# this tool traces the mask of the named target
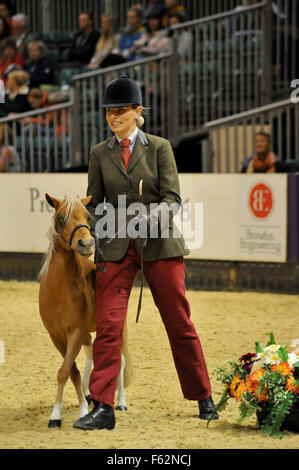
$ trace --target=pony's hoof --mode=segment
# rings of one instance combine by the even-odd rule
[[[90,397],[90,395],[86,396],[85,397],[85,398],[89,406],[92,402],[92,401]]]
[[[127,406],[123,405],[118,405],[116,408],[116,410],[123,411],[127,411]]]
[[[61,420],[59,419],[55,420],[49,420],[48,424],[48,428],[53,428],[57,427],[60,428],[61,426]]]

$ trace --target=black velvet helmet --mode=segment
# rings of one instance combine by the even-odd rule
[[[125,75],[121,75],[120,77],[111,81],[105,88],[102,105],[103,108],[110,107],[123,107],[131,105],[138,105],[142,106],[142,97],[140,89],[137,83]]]

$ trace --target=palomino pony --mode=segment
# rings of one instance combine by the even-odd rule
[[[55,210],[49,230],[49,247],[44,257],[44,261],[39,276],[40,281],[39,302],[40,315],[53,343],[64,358],[57,375],[58,385],[56,399],[47,427],[60,427],[63,391],[69,375],[73,383],[79,400],[80,418],[85,416],[88,412],[89,396],[89,379],[92,367],[92,339],[90,333],[95,331],[96,325],[96,312],[94,282],[96,265],[88,258],[95,252],[95,242],[90,233],[90,224],[91,216],[85,206],[91,201],[91,196],[79,200],[71,197],[61,201],[46,193],[46,200]],[[126,328],[124,328],[124,337],[122,349],[122,364],[118,380],[118,404],[117,409],[127,410],[124,389],[129,383],[130,375],[126,336]],[[82,381],[75,362],[82,345],[86,355],[85,368]]]

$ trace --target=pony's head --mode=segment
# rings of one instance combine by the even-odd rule
[[[82,256],[90,257],[94,253],[95,247],[95,241],[90,232],[90,223],[93,218],[86,208],[92,197],[91,195],[80,200],[72,197],[69,197],[63,200],[60,200],[46,193],[45,196],[47,201],[55,210],[52,221],[53,238],[59,236],[68,247],[78,252]]]

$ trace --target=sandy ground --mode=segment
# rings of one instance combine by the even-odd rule
[[[39,316],[38,309],[38,282],[0,281],[0,338],[5,344],[5,362],[0,364],[0,449],[237,449],[299,449],[299,435],[285,431],[283,439],[269,438],[258,429],[255,416],[241,425],[236,424],[239,414],[236,402],[231,401],[226,410],[207,428],[205,422],[198,419],[197,403],[185,400],[182,396],[165,331],[149,290],[145,288],[142,312],[139,323],[135,323],[136,312],[139,290],[135,287],[130,300],[128,321],[131,353],[134,363],[135,381],[127,390],[128,412],[116,412],[117,425],[113,431],[95,431],[85,432],[72,428],[73,423],[78,417],[78,407],[75,391],[70,380],[65,386],[62,429],[48,429],[47,425],[56,393],[56,375],[61,363],[61,357],[52,344]],[[192,317],[202,343],[211,379],[215,402],[220,398],[222,387],[215,377],[215,368],[230,359],[236,359],[243,353],[254,350],[254,342],[267,343],[269,332],[274,331],[277,342],[289,346],[293,339],[299,338],[298,317],[299,296],[295,296],[249,293],[207,292],[187,291],[187,295],[192,307]],[[84,355],[81,351],[77,362],[82,372],[84,363]]]

